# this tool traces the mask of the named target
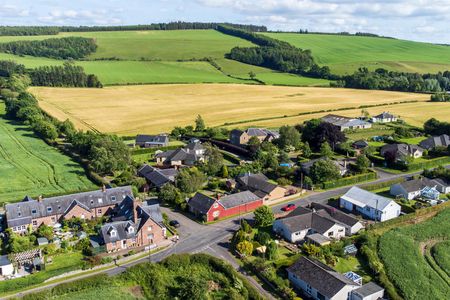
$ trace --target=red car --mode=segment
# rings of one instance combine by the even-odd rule
[[[296,207],[296,205],[294,204],[289,204],[285,206],[283,208],[282,206],[282,211],[291,211],[295,209]]]

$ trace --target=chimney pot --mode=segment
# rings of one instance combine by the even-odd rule
[[[42,195],[39,195],[38,198],[38,202],[41,202],[43,198]]]
[[[106,191],[106,187],[103,183],[102,188],[102,192],[105,192]]]

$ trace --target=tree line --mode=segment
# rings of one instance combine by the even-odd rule
[[[410,92],[442,92],[450,89],[450,71],[441,72],[434,74],[427,74],[411,73],[390,71],[380,68],[370,72],[366,67],[357,69],[357,71],[350,75],[343,76],[334,86],[339,86],[349,88],[353,88],[375,90],[386,90]]]
[[[58,34],[59,30],[59,28],[54,26],[0,26],[0,36],[25,36],[48,35],[54,35]]]
[[[109,26],[0,26],[0,36],[23,36],[46,35],[55,35],[61,32],[81,32],[104,31],[111,31],[154,30],[183,30],[216,29],[222,23],[209,22],[188,22],[176,21],[178,22],[161,23],[157,23],[137,25]],[[261,26],[248,24],[243,24],[223,23],[225,25],[246,30],[253,32],[267,32],[267,26]]]
[[[0,52],[10,53],[16,55],[26,55],[59,59],[80,59],[96,51],[97,46],[94,39],[81,37],[67,37],[63,38],[54,38],[42,40],[20,41],[14,41],[0,44]]]
[[[357,32],[353,34],[345,31],[341,32],[320,32],[310,31],[307,29],[300,29],[296,32],[292,32],[292,33],[305,34],[327,35],[334,35],[353,36],[359,36],[374,37],[383,38],[394,39],[396,38],[385,36],[381,36],[377,34],[366,32]],[[275,31],[278,32],[283,32],[281,31]]]
[[[125,171],[131,164],[131,158],[130,151],[120,138],[114,135],[100,134],[89,131],[85,132],[77,131],[72,123],[68,120],[62,122],[51,117],[42,111],[35,97],[26,91],[31,81],[27,74],[19,74],[15,73],[8,77],[0,77],[0,98],[4,100],[6,108],[6,115],[10,118],[22,121],[32,129],[36,135],[44,139],[50,143],[54,143],[56,139],[61,138],[70,144],[69,149],[77,154],[87,161],[89,169],[102,175],[111,174],[117,171]]]
[[[260,47],[235,47],[227,55],[228,58],[249,64],[270,68],[278,71],[324,78],[330,78],[331,75],[328,67],[320,67],[315,63],[310,50],[304,50],[293,46],[287,42],[281,41],[262,35],[236,28],[221,25],[216,29],[223,33],[245,39],[259,46]]]

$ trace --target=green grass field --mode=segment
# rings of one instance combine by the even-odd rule
[[[81,166],[53,148],[40,139],[34,136],[31,130],[26,126],[17,124],[4,118],[4,103],[0,101],[0,176],[3,180],[0,181],[0,202],[10,202],[22,199],[26,194],[35,197],[41,194],[45,196],[53,194],[60,194],[95,188],[94,184],[87,179]]]
[[[432,254],[438,265],[450,276],[450,240],[444,242],[442,242],[435,245],[432,250]]]
[[[322,65],[327,65],[331,67],[332,71],[340,74],[352,72],[362,66],[366,66],[371,69],[382,68],[393,70],[424,73],[450,70],[450,47],[403,40],[369,37],[311,34],[281,33],[263,33],[269,36],[281,40],[286,41],[297,47],[304,49],[310,49],[316,61]]]
[[[406,299],[447,299],[450,292],[450,278],[428,253],[430,248],[440,241],[450,239],[450,232],[448,229],[448,223],[450,219],[450,210],[448,208],[429,220],[419,224],[393,229],[382,235],[379,241],[379,254],[384,264],[389,279],[393,282],[400,293]],[[431,261],[427,260],[431,257]]]

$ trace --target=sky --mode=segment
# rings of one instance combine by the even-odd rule
[[[450,15],[450,0],[368,0],[364,1],[350,0],[71,0],[0,0],[0,25],[118,25],[141,24],[176,21],[225,22],[265,25],[271,30],[294,31],[301,29],[325,32],[369,32],[392,37],[428,42],[450,44],[450,33],[448,16]]]

